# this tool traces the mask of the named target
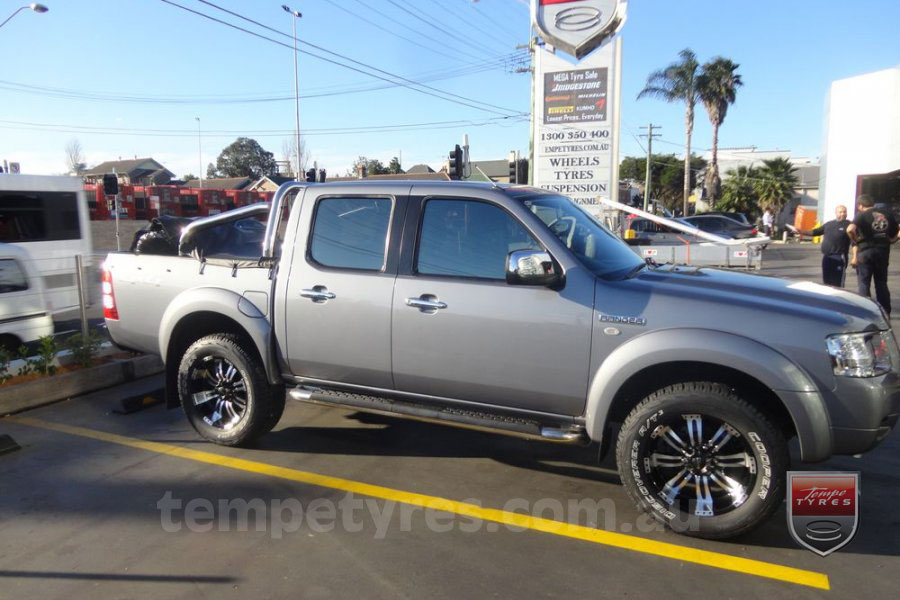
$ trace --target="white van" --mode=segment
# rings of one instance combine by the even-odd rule
[[[7,243],[26,250],[30,255],[36,274],[42,278],[47,310],[53,313],[79,309],[75,256],[81,254],[84,258],[84,266],[89,273],[93,264],[89,212],[82,179],[78,177],[10,174],[0,174],[0,243]]]
[[[0,243],[0,347],[14,354],[20,345],[35,341],[42,336],[54,334],[53,322],[47,308],[43,278],[37,274],[29,254],[26,250],[9,244]]]

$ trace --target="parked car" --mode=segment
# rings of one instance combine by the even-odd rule
[[[36,341],[43,336],[52,335],[54,331],[52,319],[48,311],[42,278],[38,275],[28,252],[22,248],[0,242],[0,349],[14,354],[21,345]]]
[[[705,241],[695,236],[672,228],[643,217],[637,217],[626,220],[623,238],[627,244],[635,246],[666,245],[687,243],[695,243]],[[680,218],[672,219],[688,226],[696,227]]]
[[[757,229],[751,225],[747,225],[724,216],[702,214],[682,218],[684,222],[703,231],[717,235],[724,238],[733,239],[745,239],[756,237],[758,233]]]
[[[715,216],[723,216],[739,222],[744,224],[752,226],[752,224],[748,218],[745,213],[739,212],[710,211],[702,213],[696,216],[706,215]]]
[[[122,347],[159,354],[166,364],[166,395],[204,439],[227,446],[246,445],[275,427],[283,413],[286,386],[292,398],[478,428],[554,442],[597,444],[599,455],[614,447],[621,481],[638,506],[676,531],[713,539],[741,534],[761,524],[783,505],[789,440],[796,437],[802,461],[819,462],[835,454],[857,454],[875,447],[892,430],[900,414],[900,352],[884,313],[873,300],[832,288],[737,272],[649,265],[569,198],[540,189],[482,184],[363,180],[326,184],[283,184],[270,205],[251,206],[192,222],[180,234],[179,256],[110,253],[103,272],[104,314],[111,338]],[[206,249],[203,234],[264,212],[269,214],[262,241],[242,256]]]

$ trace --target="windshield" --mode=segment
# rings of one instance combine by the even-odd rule
[[[646,263],[625,244],[567,197],[563,196],[536,194],[534,195],[517,197],[525,206],[541,219],[551,232],[589,269],[597,275],[605,279],[614,279],[627,276]]]

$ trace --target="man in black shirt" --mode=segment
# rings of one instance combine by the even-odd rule
[[[891,244],[897,241],[900,228],[891,211],[875,208],[873,199],[867,195],[863,195],[858,198],[858,210],[854,220],[847,230],[849,237],[858,246],[857,259],[858,291],[860,295],[870,297],[870,283],[874,279],[876,299],[889,316],[891,311],[890,294],[887,284],[887,276]]]
[[[845,206],[839,204],[836,208],[835,214],[836,218],[812,230],[800,230],[788,224],[788,228],[797,233],[808,236],[824,236],[821,245],[823,282],[827,285],[838,287],[843,287],[850,245],[850,240],[847,234],[847,227],[852,224],[847,218],[847,210]]]

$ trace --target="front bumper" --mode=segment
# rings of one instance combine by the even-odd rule
[[[896,424],[900,415],[900,373],[892,372],[882,376],[869,378],[835,377],[836,387],[825,395],[831,422],[833,454],[856,454],[868,451],[876,446],[889,434]]]

